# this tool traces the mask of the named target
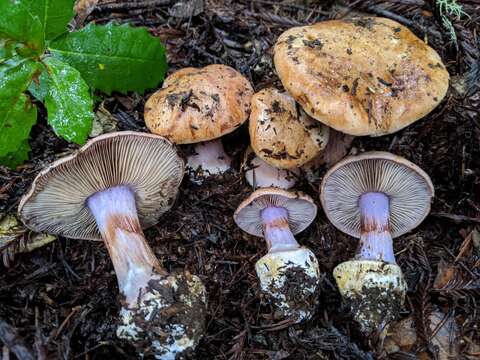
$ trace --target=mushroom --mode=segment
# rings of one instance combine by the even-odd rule
[[[309,26],[294,27],[281,34],[274,48],[274,61],[276,70],[285,88],[310,116],[339,131],[356,136],[368,135],[375,136],[393,133],[424,117],[437,106],[446,94],[448,87],[449,75],[438,54],[423,41],[418,38],[407,28],[393,20],[377,17],[358,18],[326,21]]]
[[[310,117],[297,107],[294,99],[289,95],[273,88],[267,88],[253,95],[251,111],[249,122],[249,130],[252,148],[258,157],[276,168],[289,169],[297,168],[318,156],[328,143],[329,128]]]
[[[167,137],[176,144],[197,144],[194,148],[194,155],[188,156],[188,166],[192,179],[197,182],[201,182],[204,177],[223,173],[230,168],[231,160],[225,152],[219,138],[235,130],[247,120],[250,110],[250,102],[253,90],[248,80],[233,68],[223,65],[210,65],[203,68],[184,68],[167,77],[164,82],[163,88],[154,93],[146,102],[144,115],[146,124],[151,132]]]
[[[354,259],[340,264],[334,270],[334,275],[341,294],[346,302],[350,305],[353,315],[363,332],[368,333],[384,329],[390,320],[396,317],[403,303],[406,291],[406,284],[400,268],[396,263],[393,248],[392,239],[408,232],[420,224],[430,211],[430,204],[434,194],[434,188],[428,175],[416,165],[401,157],[385,152],[369,152],[356,156],[346,157],[327,172],[321,185],[321,202],[327,217],[333,225],[346,234],[360,239],[359,246]]]
[[[252,151],[251,147],[248,147],[244,157],[244,161],[242,165],[242,168],[245,173],[245,178],[250,186],[256,189],[257,187],[261,188],[270,187],[285,189],[290,189],[295,185],[297,177],[301,174],[298,169],[288,169],[290,170],[276,168],[270,165],[261,159]]]
[[[256,191],[240,204],[234,214],[234,220],[241,229],[249,234],[259,237],[265,237],[268,253],[257,261],[255,267],[260,283],[261,290],[272,304],[276,313],[297,323],[309,319],[312,315],[317,303],[317,291],[320,273],[317,259],[311,250],[298,244],[294,236],[309,226],[316,216],[317,208],[312,199],[308,196],[299,192],[291,192],[274,188],[264,188]]]
[[[177,354],[192,351],[198,343],[204,328],[206,309],[206,296],[205,289],[199,278],[187,272],[178,274],[167,274],[146,241],[142,229],[156,224],[159,216],[170,209],[175,200],[184,173],[184,165],[170,142],[160,136],[130,132],[117,132],[100,136],[91,140],[76,153],[54,162],[37,175],[30,190],[21,200],[18,211],[20,217],[27,227],[33,230],[76,239],[103,240],[113,263],[121,295],[123,299],[117,336],[132,342],[142,354],[153,353],[158,359],[175,359]]]

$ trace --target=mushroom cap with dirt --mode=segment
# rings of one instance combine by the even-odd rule
[[[317,208],[312,199],[305,194],[273,188],[262,188],[253,193],[239,205],[234,215],[235,222],[242,230],[252,235],[265,238],[267,246],[268,253],[257,261],[255,267],[260,283],[261,291],[272,304],[276,313],[297,323],[308,319],[312,316],[318,301],[318,287],[320,275],[318,262],[313,252],[309,249],[298,244],[293,235],[299,233],[308,227],[316,216]]]
[[[262,160],[275,167],[285,169],[297,168],[318,156],[328,143],[329,128],[307,115],[302,109],[298,107],[293,98],[288,94],[273,88],[267,88],[253,95],[251,111],[249,121],[249,130],[252,149]]]
[[[21,200],[18,211],[21,219],[29,229],[76,239],[97,240],[103,239],[113,263],[122,297],[121,323],[117,329],[117,335],[132,342],[142,354],[152,354],[161,359],[174,359],[177,354],[192,352],[203,333],[206,310],[206,300],[205,289],[199,278],[187,272],[179,274],[167,274],[146,241],[142,229],[156,224],[160,215],[169,210],[175,201],[184,171],[183,160],[178,156],[174,147],[167,139],[156,135],[128,132],[108,133],[92,139],[78,151],[53,163],[37,175],[29,191]]]
[[[333,271],[340,291],[345,300],[349,303],[355,318],[365,333],[381,330],[397,315],[403,303],[406,290],[406,284],[400,268],[396,263],[393,249],[392,238],[405,234],[420,224],[428,214],[434,193],[433,185],[428,175],[416,165],[401,157],[385,152],[369,152],[345,158],[329,170],[324,177],[321,187],[321,202],[326,215],[333,225],[343,232],[360,239],[359,248],[354,259],[340,264]]]
[[[356,136],[378,136],[395,132],[424,117],[436,107],[444,97],[448,89],[449,75],[438,54],[423,41],[416,37],[408,28],[392,20],[379,17],[367,17],[319,22],[310,26],[294,27],[281,34],[274,48],[274,59],[275,67],[284,86],[310,116],[339,131]]]
[[[185,68],[175,72],[166,78],[162,88],[155,92],[146,102],[144,116],[146,125],[152,133],[164,136],[177,144],[197,144],[194,148],[195,154],[188,157],[187,165],[195,182],[201,182],[204,175],[210,175],[221,174],[230,168],[231,160],[225,152],[219,138],[234,131],[248,119],[253,88],[247,79],[230,66],[213,64],[202,68]]]

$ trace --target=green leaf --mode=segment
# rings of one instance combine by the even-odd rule
[[[110,23],[104,26],[90,24],[82,30],[66,34],[50,43],[49,49],[53,56],[69,64],[79,70],[85,80],[92,88],[99,89],[109,94],[113,91],[118,91],[124,93],[128,91],[135,91],[142,93],[147,89],[157,87],[164,77],[166,69],[166,61],[165,50],[159,39],[150,35],[145,28],[134,28],[126,24],[120,25]]]
[[[28,91],[30,92],[33,97],[42,102],[43,102],[45,98],[47,95],[50,82],[50,79],[46,70],[43,70],[40,75],[31,82],[29,88],[28,86]]]
[[[31,102],[28,96],[23,93],[27,88],[33,77],[38,70],[38,63],[31,60],[18,57],[14,57],[3,62],[0,66],[0,157],[4,157],[8,154],[16,153],[24,140],[28,139],[31,128],[36,121],[36,109]]]
[[[15,56],[15,45],[16,45],[14,41],[6,39],[1,39],[0,37],[0,64],[7,60],[7,59],[11,58]]]
[[[24,43],[30,48],[34,50],[37,55],[43,53],[44,47],[44,34],[42,25],[38,16],[34,15],[28,5],[30,0],[0,0],[0,35]]]
[[[42,27],[44,35],[46,40],[51,40],[66,32],[67,32],[67,26],[74,14],[73,8],[74,4],[74,0],[24,0],[27,2],[28,6],[32,13],[39,17]]]
[[[30,150],[30,146],[27,140],[23,140],[15,152],[10,152],[4,156],[0,157],[0,164],[10,168],[14,168],[28,160],[28,155]]]
[[[79,144],[83,144],[86,140],[91,130],[94,114],[92,110],[93,106],[93,102],[90,96],[88,86],[82,78],[79,72],[67,64],[53,57],[48,57],[43,61],[47,68],[50,80],[47,95],[44,102],[48,112],[48,122],[52,127],[57,135],[62,137],[67,140]]]

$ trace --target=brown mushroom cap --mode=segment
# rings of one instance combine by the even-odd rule
[[[357,136],[368,135],[377,136],[396,132],[428,114],[438,105],[445,95],[448,88],[449,75],[436,52],[413,34],[409,29],[394,21],[383,18],[366,18],[324,21],[310,26],[292,28],[281,34],[275,46],[274,61],[277,72],[284,86],[310,116],[339,131]]]
[[[381,192],[388,196],[390,201],[390,231],[393,238],[408,232],[420,224],[429,213],[432,199],[434,195],[434,187],[428,175],[416,165],[405,159],[387,152],[374,152],[348,157],[339,162],[326,173],[321,185],[321,202],[328,219],[340,230],[354,237],[360,238],[360,212],[358,204],[360,196],[367,192]]]
[[[273,88],[267,88],[253,95],[251,111],[249,122],[249,129],[252,148],[259,157],[274,167],[286,169],[298,168],[318,155],[325,147],[328,141],[329,128],[310,117],[297,107],[294,99],[289,95]]]
[[[18,211],[20,217],[27,227],[36,231],[49,233],[77,239],[97,240],[101,239],[95,220],[86,205],[87,198],[97,192],[114,186],[125,185],[130,187],[135,195],[137,209],[141,225],[145,228],[156,224],[160,215],[170,209],[176,197],[184,172],[183,160],[179,157],[173,145],[166,139],[156,135],[126,131],[106,134],[92,139],[78,151],[51,164],[37,175],[29,191],[21,200]]]
[[[167,77],[162,88],[153,94],[146,102],[144,115],[146,124],[150,131],[168,138],[176,144],[187,144],[210,140],[218,138],[233,131],[247,120],[250,109],[250,102],[253,90],[249,81],[233,68],[223,65],[210,65],[203,68],[184,68]]]
[[[299,233],[308,227],[316,217],[317,207],[311,198],[307,195],[300,192],[293,192],[275,188],[263,188],[256,191],[240,204],[234,214],[234,220],[239,227],[244,231],[254,236],[263,237],[263,231],[261,214],[264,209],[268,207],[284,207],[288,212],[289,227],[293,234]]]

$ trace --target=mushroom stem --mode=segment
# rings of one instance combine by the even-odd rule
[[[87,205],[93,215],[113,263],[121,293],[125,296],[128,305],[134,305],[141,290],[146,288],[154,272],[161,275],[167,275],[166,271],[162,269],[158,260],[146,241],[138,217],[134,193],[128,186],[117,186],[96,193],[87,199]]]
[[[224,150],[223,145],[220,139],[203,142],[195,144],[194,148],[195,154],[188,157],[188,164],[195,172],[200,166],[205,171],[213,175],[225,172],[230,169],[231,159]]]
[[[296,249],[300,247],[289,227],[288,220],[288,213],[286,209],[281,207],[268,207],[263,210],[261,214],[264,237],[266,241],[268,250],[270,252],[290,250]]]
[[[361,219],[361,232],[359,249],[355,258],[362,260],[376,260],[394,264],[396,263],[393,248],[392,238],[389,227],[389,219],[390,215],[389,206],[389,200],[388,196],[380,192],[369,192],[364,194],[360,197],[359,204]]]

